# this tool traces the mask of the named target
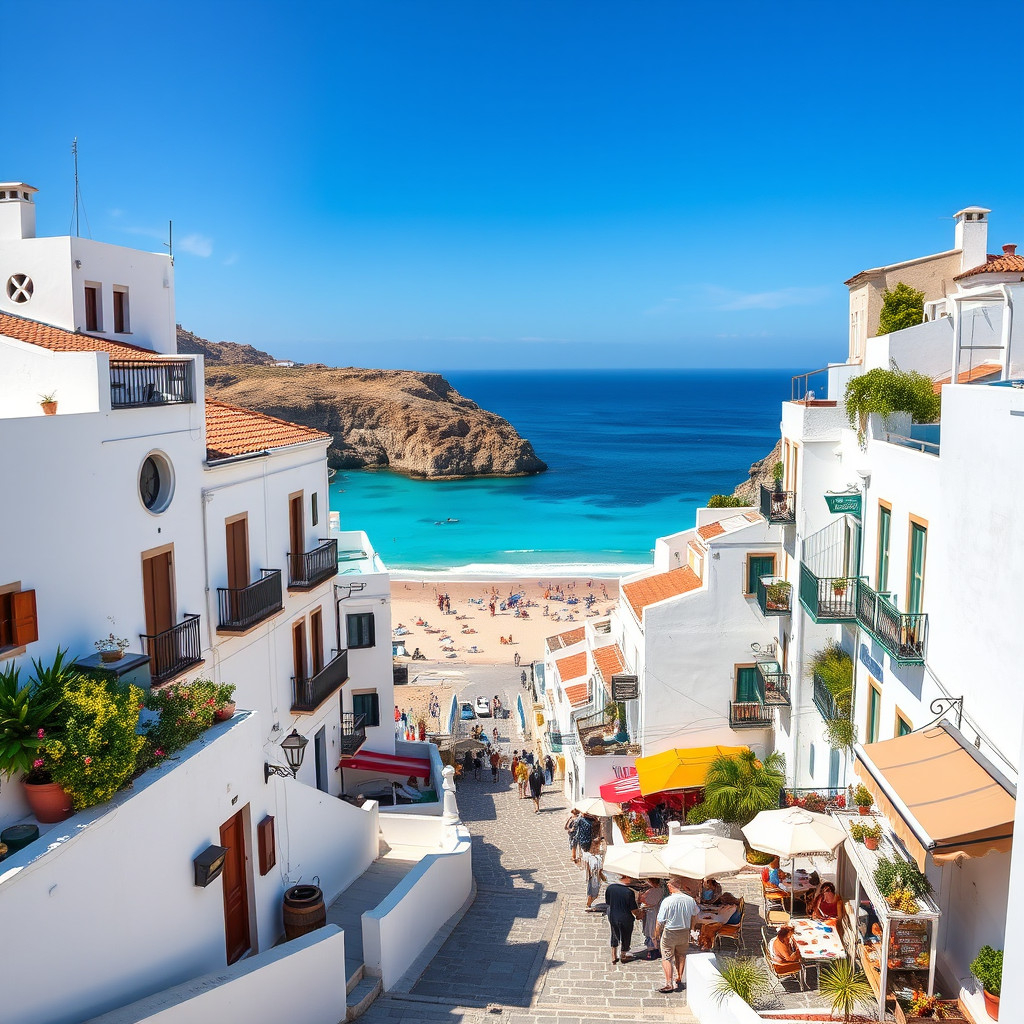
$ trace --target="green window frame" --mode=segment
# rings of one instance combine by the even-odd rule
[[[927,541],[927,528],[915,522],[911,522],[907,611],[911,613],[918,613],[922,611],[924,577]]]
[[[755,702],[764,703],[760,688],[760,676],[756,667],[741,666],[736,668],[736,702],[740,703],[747,702]]]
[[[896,736],[899,737],[909,734],[912,730],[911,724],[905,719],[901,713],[897,712]]]
[[[869,684],[868,691],[867,734],[867,743],[875,743],[878,738],[879,723],[881,704],[881,694],[875,685]]]
[[[891,512],[889,508],[879,505],[878,539],[878,552],[876,578],[876,589],[880,592],[888,592],[888,582],[890,558]]]
[[[775,555],[759,556],[752,555],[748,557],[747,568],[747,594],[756,594],[758,581],[761,576],[775,575]]]
[[[346,615],[346,632],[348,647],[352,649],[371,648],[375,646],[375,637],[374,614],[371,612]]]
[[[376,691],[369,693],[361,693],[353,694],[353,713],[357,716],[364,715],[364,727],[374,727],[380,725],[379,697]]]

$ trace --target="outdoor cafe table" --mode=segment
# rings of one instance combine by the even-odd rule
[[[820,967],[821,963],[839,959],[846,959],[847,954],[835,926],[827,926],[822,923],[809,918],[792,918],[790,923],[794,930],[794,939],[799,953],[804,963]]]
[[[811,881],[809,873],[802,869],[796,871],[792,879],[780,880],[778,888],[790,896],[794,896],[798,898],[804,897],[809,893],[813,891],[815,887]]]

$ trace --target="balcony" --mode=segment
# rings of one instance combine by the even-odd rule
[[[288,587],[295,589],[310,589],[322,582],[336,575],[338,571],[338,539],[321,539],[319,546],[308,552],[288,553],[289,577]]]
[[[757,584],[757,600],[763,616],[776,616],[788,614],[792,611],[792,585],[782,577],[774,576],[759,577]]]
[[[365,720],[365,715],[357,715],[351,712],[343,712],[341,716],[341,756],[348,757],[355,755],[366,741]]]
[[[842,717],[832,692],[816,673],[813,678],[813,700],[814,704],[826,722],[835,721]]]
[[[790,675],[782,671],[780,663],[775,660],[761,660],[756,663],[762,685],[764,704],[770,707],[777,706],[790,706]]]
[[[193,666],[202,662],[200,634],[200,616],[196,614],[186,614],[182,622],[161,633],[150,635],[140,635],[144,650],[150,659],[151,684],[159,685]]]
[[[347,649],[336,653],[335,657],[314,676],[307,678],[292,677],[293,693],[292,712],[313,712],[348,680],[347,659]]]
[[[604,710],[585,717],[575,719],[575,724],[580,743],[585,753],[592,755],[639,753],[641,749],[632,742],[625,722],[615,717],[610,717]]]
[[[110,396],[112,409],[137,408],[181,404],[190,404],[194,402],[194,362],[190,360],[111,360],[110,365]]]
[[[812,572],[805,563],[801,563],[800,574],[800,602],[815,623],[838,623],[855,621],[857,617],[857,577],[819,577]]]
[[[767,728],[772,726],[774,721],[772,710],[760,701],[729,701],[729,717],[730,727],[735,729],[750,728]]]
[[[283,608],[281,570],[260,569],[261,579],[244,588],[218,588],[218,630],[229,632],[244,632]]]
[[[795,524],[795,491],[778,491],[761,484],[760,493],[760,511],[770,524]]]
[[[926,613],[901,613],[893,605],[886,595],[875,591],[863,580],[858,584],[857,618],[858,624],[872,635],[888,652],[899,665],[923,664],[928,621]]]

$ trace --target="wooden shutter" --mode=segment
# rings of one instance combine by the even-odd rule
[[[249,585],[248,543],[247,518],[242,517],[226,524],[226,535],[228,571],[228,587],[232,589],[242,589]]]
[[[11,593],[12,642],[14,646],[23,646],[38,640],[38,629],[35,594],[34,590]]]
[[[97,288],[88,286],[85,289],[85,309],[86,331],[95,332],[98,330],[98,313]]]
[[[761,576],[771,575],[774,573],[775,559],[773,555],[766,556],[749,556],[748,563],[747,594],[756,594],[758,581]]]
[[[320,608],[316,608],[310,614],[310,639],[312,670],[311,675],[316,676],[324,667],[324,652],[322,618],[322,612]]]
[[[257,835],[259,866],[260,876],[266,875],[276,864],[276,851],[274,817],[268,815],[261,820],[257,827]]]
[[[305,624],[303,620],[293,624],[293,656],[294,676],[296,680],[306,679],[306,659]]]
[[[742,667],[737,669],[736,686],[736,701],[741,702],[756,702],[761,700],[760,694],[759,675],[757,668],[753,667]]]

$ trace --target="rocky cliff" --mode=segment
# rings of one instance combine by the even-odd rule
[[[749,504],[757,506],[760,500],[760,485],[764,484],[770,488],[774,486],[773,468],[782,458],[782,443],[780,439],[770,453],[762,459],[753,463],[750,468],[748,480],[738,485],[734,490],[733,495]]]
[[[547,466],[507,420],[483,409],[457,392],[440,374],[349,368],[329,368],[321,364],[286,367],[255,365],[222,365],[217,360],[206,366],[207,396],[330,432],[334,440],[328,451],[328,463],[335,468],[384,468],[428,479],[453,479],[484,475],[517,476],[543,472]]]
[[[252,346],[227,341],[211,342],[188,331],[179,324],[176,326],[177,336],[177,352],[184,354],[203,355],[206,367],[212,364],[251,365],[274,365],[275,357]]]

